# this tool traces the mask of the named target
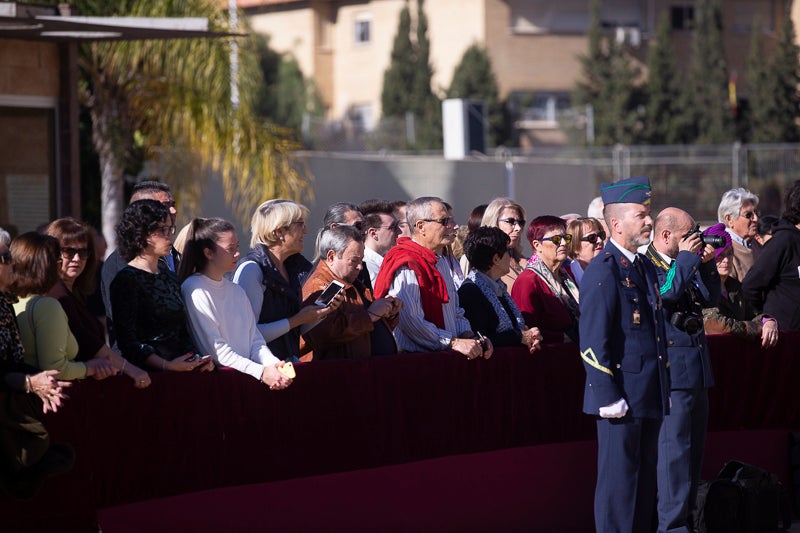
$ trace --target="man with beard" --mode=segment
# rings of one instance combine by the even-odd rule
[[[409,203],[407,209],[407,219],[411,232],[411,237],[399,237],[395,246],[385,256],[375,283],[375,295],[377,299],[388,294],[399,298],[404,304],[394,334],[401,351],[418,352],[453,350],[471,359],[491,357],[493,349],[490,341],[475,334],[459,305],[458,296],[448,263],[441,254],[446,246],[455,240],[456,225],[443,200],[436,197],[421,197]]]
[[[647,177],[634,177],[611,184],[601,184],[601,195],[605,204],[604,215],[610,234],[610,240],[599,255],[588,265],[581,283],[580,349],[587,377],[583,411],[596,417],[598,441],[598,472],[594,508],[597,531],[651,532],[656,491],[656,468],[659,432],[663,418],[669,411],[669,380],[663,316],[654,265],[636,251],[648,242],[652,227],[649,207],[651,188]]]
[[[703,326],[702,308],[717,305],[721,292],[721,283],[715,266],[713,245],[705,245],[692,217],[684,211],[676,208],[665,208],[657,217],[654,226],[654,238],[646,254],[656,267],[663,302],[671,381],[671,412],[664,420],[659,434],[658,468],[658,504],[659,532],[689,532],[692,528],[692,516],[704,451],[708,413],[708,387],[714,385],[708,348]]]

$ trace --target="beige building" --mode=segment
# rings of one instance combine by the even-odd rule
[[[555,121],[560,111],[571,108],[571,94],[581,72],[578,56],[586,52],[590,2],[586,0],[425,0],[424,9],[428,19],[434,91],[443,96],[465,49],[475,42],[487,48],[503,99],[507,97],[520,118],[518,123],[528,144],[558,144],[565,140]],[[238,0],[255,31],[269,35],[272,49],[293,54],[305,75],[315,81],[330,119],[354,118],[369,130],[380,119],[383,75],[389,65],[390,54],[404,0]],[[673,30],[673,41],[681,68],[689,63],[695,0],[602,0],[601,21],[609,35],[632,43],[635,58],[643,65],[648,45],[660,16],[669,16]],[[744,67],[754,21],[760,19],[766,45],[775,44],[786,0],[727,0],[723,3],[726,53],[730,70],[737,77],[740,97],[746,94]],[[791,10],[797,24],[800,8],[795,5]],[[409,0],[413,20],[417,1]]]

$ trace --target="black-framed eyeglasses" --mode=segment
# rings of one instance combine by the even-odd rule
[[[748,211],[740,215],[749,220],[753,219],[755,217],[760,217],[760,212],[756,210],[752,211]]]
[[[511,218],[512,217],[508,218],[498,219],[498,222],[504,222],[512,226],[517,225],[521,228],[524,228],[526,222],[525,219],[521,219]]]
[[[542,241],[551,241],[556,247],[560,246],[563,240],[567,244],[571,243],[572,239],[572,234],[566,234],[564,235],[556,235],[549,237],[545,237],[539,240]]]
[[[455,223],[455,219],[452,217],[443,217],[445,218],[437,219],[421,219],[425,222],[435,222],[441,225],[446,227],[447,226],[453,225]]]
[[[67,259],[73,259],[77,253],[79,259],[84,260],[88,258],[90,254],[90,248],[82,248],[64,247],[60,249],[62,258]]]
[[[167,226],[163,226],[156,229],[154,233],[158,233],[165,237],[170,237],[174,235],[176,231],[176,225],[169,225]]]
[[[5,253],[1,254],[0,255],[0,264],[11,264],[12,262],[12,257],[10,251],[6,251]]]
[[[606,235],[605,231],[601,231],[597,233],[592,233],[584,236],[579,240],[593,244],[591,245],[596,245],[599,239],[602,243],[606,239]]]

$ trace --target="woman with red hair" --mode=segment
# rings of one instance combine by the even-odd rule
[[[577,286],[568,266],[564,266],[567,256],[567,248],[572,239],[571,235],[566,232],[566,225],[563,219],[548,214],[533,219],[527,228],[527,237],[534,252],[524,271],[519,275],[512,288],[511,295],[521,312],[527,327],[539,327],[545,343],[565,342],[565,335],[574,342],[578,342],[579,296]]]

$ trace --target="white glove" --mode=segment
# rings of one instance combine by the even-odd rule
[[[629,407],[625,399],[621,397],[621,399],[609,405],[599,408],[599,413],[600,417],[605,418],[619,418],[624,417],[627,412]]]

